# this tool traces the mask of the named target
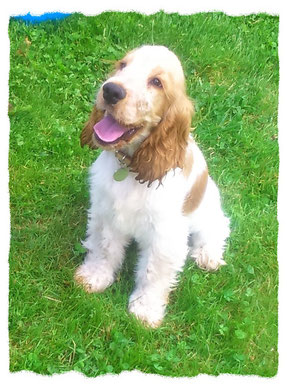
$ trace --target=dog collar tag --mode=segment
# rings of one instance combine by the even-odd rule
[[[123,181],[128,175],[129,171],[127,167],[124,167],[120,168],[115,172],[113,176],[114,180],[119,181]]]

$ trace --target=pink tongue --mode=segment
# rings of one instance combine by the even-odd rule
[[[118,124],[112,116],[108,115],[107,115],[100,121],[94,125],[94,130],[97,135],[102,141],[107,142],[112,142],[116,140],[123,135],[126,130],[125,128]]]

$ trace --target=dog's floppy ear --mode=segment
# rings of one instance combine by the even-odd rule
[[[147,139],[141,145],[134,155],[130,166],[130,170],[138,174],[135,178],[142,183],[147,181],[149,186],[154,181],[159,179],[159,183],[168,171],[177,167],[183,168],[185,156],[185,151],[188,141],[189,134],[191,130],[191,117],[193,113],[193,107],[192,103],[185,94],[177,94],[172,100],[163,118],[157,127],[153,129]]]
[[[88,145],[90,148],[95,149],[97,148],[96,144],[94,143],[94,139],[93,134],[94,130],[93,129],[94,125],[102,119],[104,115],[104,112],[100,111],[96,106],[94,106],[91,114],[89,119],[86,123],[81,133],[80,137],[80,141],[81,147]]]

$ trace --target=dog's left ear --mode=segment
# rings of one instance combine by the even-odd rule
[[[168,171],[177,167],[183,168],[185,157],[185,152],[191,128],[191,118],[194,111],[192,101],[183,93],[174,96],[163,118],[157,127],[151,131],[151,133],[135,153],[130,164],[130,170],[138,174],[135,178],[142,183],[147,181],[149,186],[154,181],[159,179],[159,183]]]
[[[88,145],[90,148],[95,149],[97,148],[96,143],[95,145],[93,134],[94,130],[93,129],[94,125],[102,119],[104,115],[104,112],[100,111],[96,106],[94,106],[91,114],[89,119],[86,123],[81,133],[80,137],[80,141],[81,147]]]

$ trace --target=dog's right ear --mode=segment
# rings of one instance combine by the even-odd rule
[[[81,133],[80,137],[80,141],[81,147],[87,145],[92,149],[96,149],[97,145],[95,144],[93,135],[94,129],[93,130],[94,125],[102,119],[104,115],[104,112],[100,110],[95,106],[94,107],[91,114],[89,119],[86,123]]]

